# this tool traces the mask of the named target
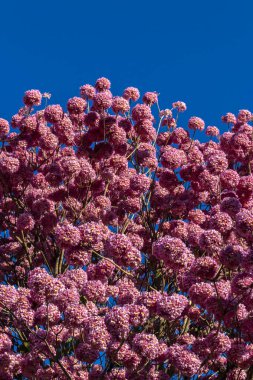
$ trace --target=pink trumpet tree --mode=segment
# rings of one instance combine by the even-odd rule
[[[139,102],[140,94],[137,88],[127,87],[121,96],[113,96],[109,79],[99,77],[94,86],[87,84],[80,87],[80,95],[69,99],[65,110],[58,104],[49,104],[50,94],[34,90],[26,91],[23,98],[24,106],[8,121],[0,119],[0,351],[0,380],[22,379],[125,380],[212,379],[244,380],[253,378],[253,140],[252,113],[241,109],[237,116],[228,113],[221,118],[226,131],[222,135],[216,126],[206,126],[202,118],[191,116],[185,128],[180,125],[180,113],[186,111],[186,104],[181,101],[174,102],[171,108],[160,110],[158,103],[158,92],[147,92]],[[207,136],[202,143],[194,138],[196,132]]]

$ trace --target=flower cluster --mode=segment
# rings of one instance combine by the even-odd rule
[[[162,110],[158,104],[159,92],[151,91],[141,94],[136,87],[128,87],[119,95],[112,94],[110,80],[100,77],[94,85],[85,84],[80,87],[80,93],[68,100],[66,106],[51,103],[51,95],[34,89],[24,92],[23,107],[8,121],[0,117],[0,380],[19,379],[149,380],[190,379],[253,379],[253,140],[252,113],[241,109],[237,116],[231,113],[222,116],[223,127],[209,126],[199,116],[191,116],[185,128],[178,125],[181,115],[187,108],[184,102],[176,101]],[[196,133],[200,135],[205,130],[204,143],[194,138]]]

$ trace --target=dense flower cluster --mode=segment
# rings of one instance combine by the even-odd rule
[[[8,121],[0,117],[0,280],[0,380],[53,379],[97,380],[248,379],[253,379],[253,141],[252,113],[241,109],[236,117],[231,112],[221,117],[226,126],[223,134],[217,126],[206,126],[201,117],[191,116],[185,129],[179,125],[181,113],[187,110],[183,101],[173,101],[171,108],[160,109],[157,92],[147,92],[141,96],[137,87],[127,87],[121,95],[113,96],[108,78],[99,78],[94,85],[86,84],[80,87],[80,93],[68,100],[66,107],[56,104],[43,104],[45,98],[49,101],[51,95],[37,90],[26,91],[23,98],[24,106]],[[205,130],[204,142],[193,139]]]

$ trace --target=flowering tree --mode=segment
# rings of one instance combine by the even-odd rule
[[[80,96],[69,99],[66,112],[58,105],[47,105],[50,95],[33,89],[24,94],[24,106],[11,119],[11,130],[7,121],[0,118],[0,227],[0,376],[0,380],[23,379],[156,380],[179,379],[253,379],[253,199],[253,144],[252,113],[242,109],[236,118],[231,112],[222,117],[227,129],[222,135],[216,126],[208,126],[205,131],[210,141],[203,143],[193,139],[196,130],[204,131],[204,121],[198,117],[190,117],[186,130],[178,125],[178,115],[186,110],[186,104],[180,101],[173,103],[172,109],[159,110],[157,92],[146,92],[140,103],[135,103],[140,97],[138,89],[129,86],[121,96],[111,96],[109,79],[99,78],[94,86],[85,85],[80,88]],[[43,101],[45,107],[37,110]]]

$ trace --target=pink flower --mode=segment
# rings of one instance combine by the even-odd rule
[[[5,173],[3,174],[8,174],[10,175],[15,173],[19,170],[20,166],[20,161],[16,158],[9,154],[9,155],[3,152],[4,153],[0,153],[0,172]]]
[[[240,177],[236,171],[234,170],[228,169],[221,173],[220,179],[223,187],[223,188],[228,189],[236,189],[240,179]]]
[[[128,101],[122,97],[116,96],[118,97],[114,97],[112,101],[112,108],[113,110],[116,114],[120,112],[124,114],[130,110],[130,107]]]
[[[164,109],[163,111],[162,109],[159,113],[160,118],[164,117],[169,118],[173,117],[172,116],[172,111],[169,109]]]
[[[191,377],[192,376],[198,371],[201,365],[201,362],[197,355],[192,352],[184,347],[177,344],[173,344],[168,350],[168,356],[169,360],[183,375]]]
[[[124,90],[123,97],[128,100],[130,100],[130,99],[134,101],[137,101],[140,97],[140,93],[138,89],[134,87],[129,87]]]
[[[239,266],[242,261],[245,256],[246,258],[246,253],[243,248],[239,245],[232,245],[232,244],[227,246],[221,251],[220,256],[220,260],[223,265],[230,269],[235,269]]]
[[[174,148],[170,146],[167,146],[161,149],[162,154],[161,158],[161,162],[164,167],[171,169],[175,169],[181,166],[187,162],[186,156],[184,152],[182,150]]]
[[[177,127],[171,134],[171,141],[176,144],[181,144],[183,142],[188,140],[189,138],[189,132],[184,129],[180,127]]]
[[[189,256],[189,251],[185,245],[181,240],[177,238],[173,238],[169,236],[166,236],[159,239],[154,243],[153,248],[153,253],[156,258],[160,260],[163,260],[165,265],[172,268],[182,268],[188,264],[191,259],[190,254]]]
[[[234,124],[236,123],[236,119],[235,115],[231,113],[227,113],[227,114],[221,117],[222,121],[225,123],[230,123]]]
[[[95,86],[96,90],[99,91],[109,90],[111,86],[111,82],[109,81],[110,80],[104,77],[100,77],[102,78],[97,79]]]
[[[94,97],[96,93],[96,91],[94,87],[88,84],[86,84],[80,87],[80,94],[82,98],[87,99],[91,99],[91,101]]]
[[[18,217],[17,224],[17,229],[21,231],[29,231],[33,230],[34,226],[35,226],[35,222],[31,214],[27,213],[23,213]]]
[[[4,138],[9,132],[10,130],[8,121],[2,118],[0,118],[0,138]]]
[[[56,234],[57,242],[58,242],[60,246],[65,247],[73,246],[77,246],[80,240],[80,233],[78,228],[73,226],[72,224],[66,223],[62,225],[59,225],[56,229]]]
[[[159,350],[159,344],[158,340],[155,335],[151,334],[139,333],[140,334],[136,334],[134,338],[132,343],[133,347],[140,355],[149,359],[150,360],[154,359],[158,356]]]
[[[205,127],[205,123],[204,122],[201,118],[194,116],[189,119],[188,124],[189,129],[196,130],[200,130],[200,131],[204,130]]]
[[[219,136],[220,132],[218,128],[214,126],[208,126],[206,129],[206,135],[215,137]]]
[[[139,265],[141,260],[140,252],[133,246],[130,240],[126,235],[118,234],[112,234],[106,242],[105,247],[105,252],[107,256],[112,258],[114,261],[120,265],[127,266],[131,266],[135,267]]]
[[[7,334],[3,333],[0,333],[0,353],[8,352],[11,351],[12,342],[10,338],[9,338]]]
[[[93,348],[87,343],[80,343],[77,348],[76,351],[76,356],[78,360],[87,362],[91,364],[98,358],[99,354],[98,350],[97,350]]]
[[[158,102],[158,93],[156,92],[146,92],[143,97],[143,103],[149,106],[151,106],[156,103]]]
[[[80,225],[79,228],[82,244],[88,248],[91,248],[98,251],[102,250],[104,246],[104,243],[107,238],[109,233],[108,228],[101,223],[93,222],[87,222],[87,223]]]
[[[197,277],[201,278],[202,279],[213,279],[218,272],[219,268],[218,261],[213,258],[206,256],[202,257],[200,257],[196,259],[191,268],[191,272]]]
[[[44,114],[45,120],[49,122],[50,123],[56,123],[60,121],[63,117],[64,116],[63,111],[60,105],[50,105],[46,107]]]
[[[236,215],[236,228],[238,233],[243,237],[250,238],[252,234],[253,228],[253,215],[249,210],[243,209]]]
[[[67,105],[67,106],[69,113],[80,114],[84,112],[87,106],[87,105],[86,101],[82,98],[76,97],[72,97],[74,98],[69,99]]]
[[[30,107],[36,105],[34,106],[39,106],[41,103],[42,95],[40,91],[38,90],[29,90],[25,92],[23,100],[25,105]]]
[[[110,91],[108,90],[96,94],[94,97],[94,106],[96,110],[105,110],[111,107],[112,105],[112,95]]]
[[[226,233],[232,229],[234,224],[232,219],[231,218],[227,213],[223,212],[218,212],[210,218],[210,226],[214,229],[218,231],[220,231],[221,234],[225,234]]]
[[[233,197],[224,197],[221,203],[221,211],[223,211],[227,213],[231,216],[233,217],[241,210],[242,206],[240,202],[237,198]]]
[[[144,119],[140,121],[134,126],[136,130],[137,135],[140,137],[140,141],[145,142],[155,141],[156,137],[157,136],[156,131],[151,120],[147,119]]]
[[[181,101],[175,101],[177,102],[173,102],[172,105],[173,109],[177,109],[179,113],[180,112],[185,112],[187,108],[185,103]]]
[[[87,281],[87,272],[80,268],[77,269],[67,270],[60,278],[61,282],[68,288],[73,288],[73,286],[75,286],[79,289],[83,288],[83,287]]]
[[[85,306],[83,305],[68,305],[64,311],[65,322],[67,327],[69,326],[72,327],[76,328],[88,320],[88,312]]]
[[[114,336],[120,339],[126,339],[128,335],[130,330],[129,311],[127,308],[123,307],[118,307],[114,306],[107,314],[105,320],[105,322],[110,333]]]
[[[201,225],[205,222],[206,218],[206,217],[205,213],[201,210],[199,209],[195,209],[197,210],[191,210],[188,215],[189,220],[196,224]]]
[[[211,254],[218,252],[219,252],[222,246],[223,242],[221,234],[216,230],[212,229],[203,232],[200,237],[199,244],[201,248]]]
[[[252,115],[250,111],[248,110],[240,110],[238,114],[237,119],[240,123],[246,123],[252,119]]]
[[[175,294],[171,296],[163,295],[163,296],[157,303],[157,310],[158,314],[162,316],[165,319],[169,321],[173,321],[181,317],[183,313],[188,305],[188,301],[186,297],[182,295]]]
[[[52,324],[56,324],[59,322],[61,314],[57,306],[56,306],[52,304],[48,305],[42,305],[36,310],[35,314],[35,318],[36,322],[40,324],[47,325],[47,323]]]
[[[106,287],[102,283],[100,280],[93,280],[95,281],[89,280],[91,281],[86,282],[82,290],[82,294],[89,300],[95,302],[105,303],[107,299],[106,294]]]
[[[71,157],[65,156],[67,157],[62,157],[59,162],[60,164],[63,175],[63,176],[68,177],[74,177],[79,175],[81,171],[81,167],[79,161],[75,156]]]
[[[212,296],[214,295],[214,288],[208,283],[202,282],[198,282],[200,283],[195,284],[190,287],[189,293],[191,300],[196,304],[200,304],[198,305],[204,306],[207,299]]]
[[[246,380],[247,376],[247,374],[245,370],[239,368],[235,368],[235,369],[230,370],[227,375],[227,379],[230,380]]]
[[[152,115],[151,112],[150,107],[144,104],[137,104],[132,110],[132,116],[133,120],[137,122],[140,121],[144,119],[152,119]]]

